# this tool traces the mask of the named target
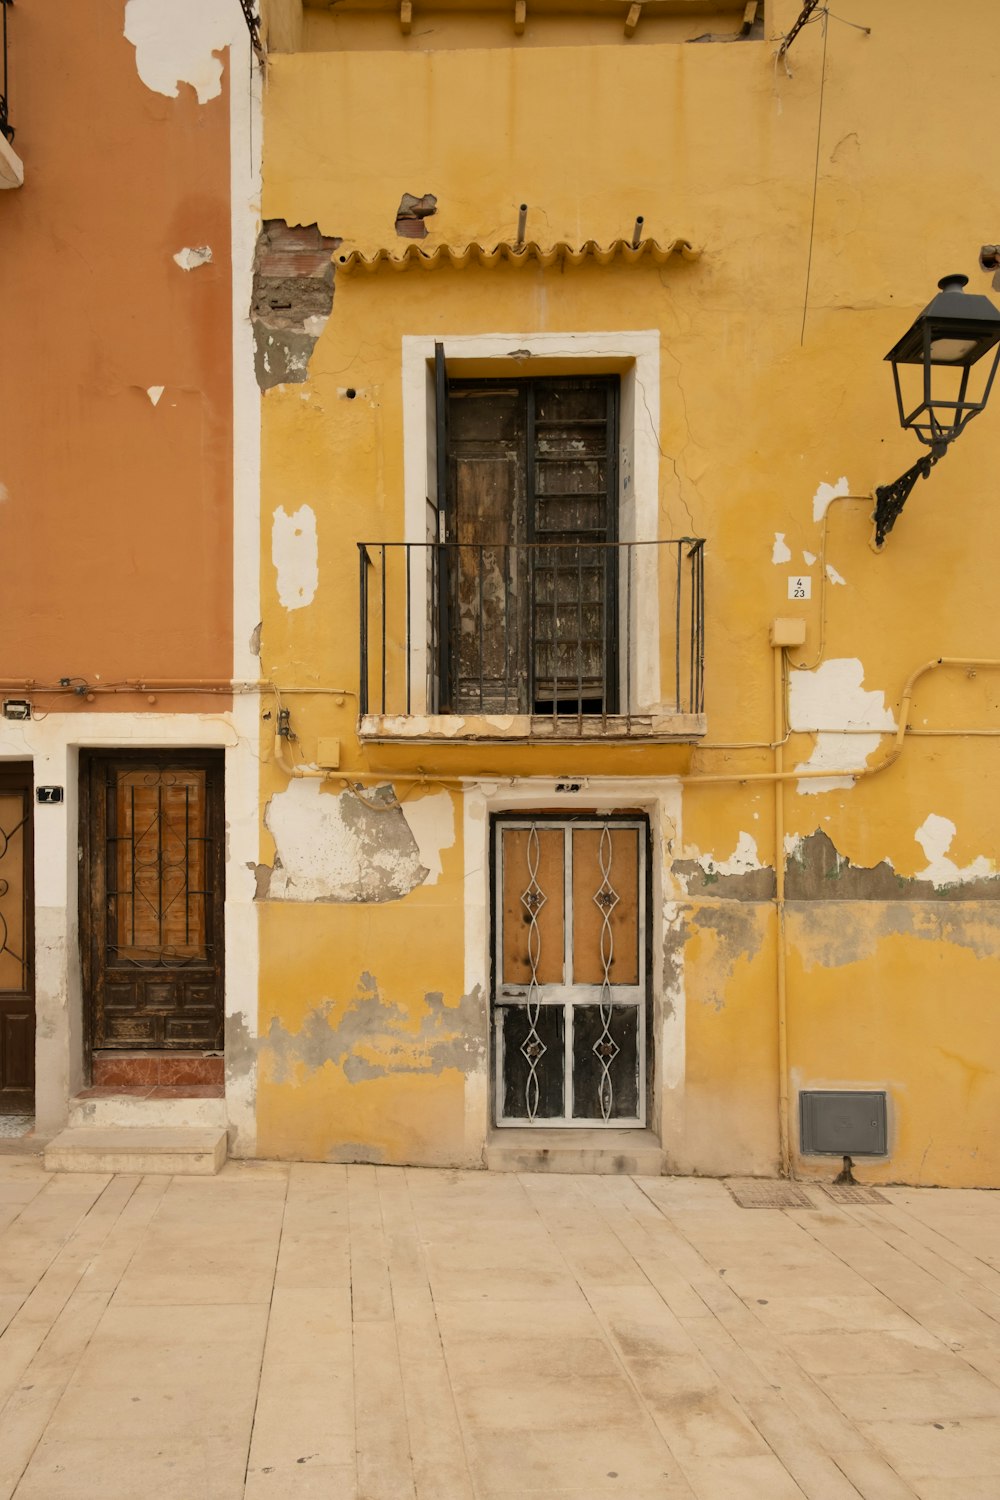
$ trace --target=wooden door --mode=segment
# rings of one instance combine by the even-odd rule
[[[438,434],[448,458],[439,483],[445,483],[444,596],[440,611],[445,633],[441,678],[450,712],[593,713],[617,711],[616,622],[617,596],[617,494],[618,377],[553,378],[504,382],[447,381],[447,420]]]
[[[532,819],[503,818],[495,823],[494,1026],[497,1125],[643,1126],[646,1112],[647,952],[647,828],[643,819],[582,817],[570,820],[539,816]]]
[[[84,938],[86,996],[92,1049],[219,1050],[223,1040],[223,896],[224,840],[223,761],[221,752],[166,754],[89,755],[85,764],[82,809],[85,878],[81,911]]]
[[[32,1113],[34,1108],[34,1065],[35,1035],[32,854],[32,774],[30,766],[0,767],[0,1114]]]

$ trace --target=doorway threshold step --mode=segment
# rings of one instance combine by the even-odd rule
[[[182,1126],[157,1128],[132,1126],[106,1127],[68,1127],[49,1142],[44,1151],[45,1170],[65,1172],[166,1174],[173,1175],[215,1175],[221,1168],[227,1156],[227,1134],[225,1130]]]
[[[664,1170],[664,1152],[659,1141],[650,1129],[568,1129],[514,1127],[493,1130],[486,1145],[486,1165],[489,1170],[500,1171],[643,1176],[661,1176]]]

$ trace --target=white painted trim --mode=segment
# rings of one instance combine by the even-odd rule
[[[490,360],[499,375],[531,375],[531,360],[523,357],[525,349],[536,359],[560,359],[579,364],[581,374],[597,360],[620,360],[629,362],[621,377],[619,480],[619,522],[622,541],[651,541],[659,539],[659,507],[660,335],[658,329],[602,332],[445,334],[402,337],[404,473],[404,540],[411,542],[427,541],[427,509],[434,485],[433,423],[432,419],[434,343],[444,344],[446,360]],[[633,643],[632,713],[659,712],[661,691],[658,566],[657,548],[637,548],[630,638]],[[428,605],[425,570],[415,568],[410,607],[412,654],[412,712],[422,715],[434,706],[427,703],[428,665],[426,635]],[[515,349],[522,357],[510,358]]]
[[[682,975],[678,975],[668,994],[664,988],[663,944],[668,928],[678,922],[679,906],[665,895],[669,887],[665,874],[671,862],[671,850],[680,846],[682,791],[679,780],[621,777],[587,778],[571,797],[558,790],[562,779],[540,777],[504,785],[483,780],[467,783],[463,789],[464,929],[464,992],[470,994],[479,986],[489,1038],[489,1003],[491,966],[490,931],[491,917],[489,839],[491,814],[540,807],[566,809],[567,816],[584,812],[612,812],[624,807],[641,809],[649,816],[651,841],[651,948],[652,1027],[649,1036],[653,1068],[651,1127],[659,1137],[668,1162],[681,1154],[684,1123],[685,1056],[685,995]],[[466,1151],[470,1158],[482,1157],[490,1124],[489,1053],[481,1071],[467,1076],[465,1109]]]
[[[261,395],[256,381],[251,307],[254,257],[261,219],[262,70],[253,56],[248,30],[241,28],[241,40],[232,44],[229,57],[233,408],[233,675],[236,680],[255,681],[260,673],[259,657],[251,650],[251,637],[261,620],[260,561]],[[252,694],[234,699],[233,720],[244,753],[226,753],[226,812],[229,837],[226,896],[226,956],[225,1011],[227,1028],[241,1025],[250,1039],[258,1035],[259,927],[254,869],[259,857],[259,789],[260,695]],[[226,1055],[226,1097],[232,1155],[253,1156],[256,1149],[256,1061],[236,1071],[228,1048]]]

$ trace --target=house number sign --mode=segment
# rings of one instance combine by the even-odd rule
[[[36,789],[36,799],[38,804],[48,805],[64,803],[64,787],[57,785],[39,785]]]

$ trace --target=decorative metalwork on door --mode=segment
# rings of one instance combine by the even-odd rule
[[[217,1048],[221,1046],[222,902],[222,840],[221,763],[215,755],[201,757],[93,759],[89,784],[90,968],[94,1047]]]
[[[647,911],[647,828],[644,820],[628,817],[561,819],[539,815],[534,818],[503,817],[495,824],[494,1029],[496,1072],[496,1124],[503,1126],[641,1127],[645,1122],[646,1087]]]
[[[31,846],[31,766],[0,768],[0,1113],[30,1112],[34,1106],[34,1017]]]

